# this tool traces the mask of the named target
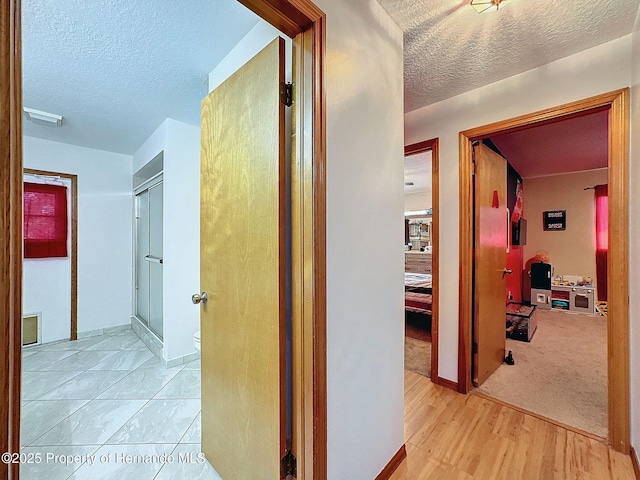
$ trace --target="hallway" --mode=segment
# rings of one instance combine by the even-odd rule
[[[459,479],[538,479],[636,480],[630,457],[614,451],[597,441],[538,419],[474,394],[464,395],[434,384],[427,378],[405,370],[405,441],[407,458],[390,478],[394,480]]]

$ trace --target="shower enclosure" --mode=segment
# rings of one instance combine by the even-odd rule
[[[144,183],[135,190],[135,290],[134,315],[145,325],[162,341],[163,331],[163,187],[162,174]]]

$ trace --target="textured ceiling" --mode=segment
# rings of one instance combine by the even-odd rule
[[[258,17],[234,0],[22,0],[23,24],[23,104],[28,107],[64,116],[64,127],[55,128],[24,121],[24,134],[56,141],[123,153],[132,154],[153,131],[168,117],[195,125],[199,125],[200,101],[207,93],[208,74],[215,66],[258,21]]]
[[[195,125],[199,123],[200,100],[207,94],[207,74],[259,20],[235,0],[90,0],[23,0],[23,66],[24,106],[65,116],[63,128],[53,128],[24,121],[24,134],[57,141],[130,154],[168,117]],[[405,32],[405,110],[410,111],[513,75],[630,33],[640,0],[515,0],[498,12],[478,15],[466,0],[378,0]]]
[[[608,164],[608,110],[563,121],[506,134],[490,137],[493,142],[503,155],[523,178],[528,178],[602,168],[606,168]]]
[[[499,11],[479,15],[469,4],[469,0],[377,0],[404,31],[405,112],[411,111],[537,67],[631,33],[638,11],[640,0],[514,0]]]

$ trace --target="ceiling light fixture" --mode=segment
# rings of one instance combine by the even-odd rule
[[[35,121],[33,122],[51,126],[61,127],[63,118],[61,115],[54,114],[33,109],[25,107],[22,108],[28,120]]]
[[[471,0],[470,4],[478,13],[482,13],[499,10],[512,0]]]

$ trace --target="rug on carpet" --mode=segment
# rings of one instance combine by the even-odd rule
[[[431,343],[407,336],[405,336],[405,369],[409,370],[424,376],[430,377],[431,363]]]
[[[534,313],[538,323],[537,330],[530,343],[506,339],[506,351],[512,350],[515,366],[503,364],[477,390],[505,402],[590,433],[606,438],[608,434],[607,377],[607,317],[586,315],[555,311],[536,309]]]

